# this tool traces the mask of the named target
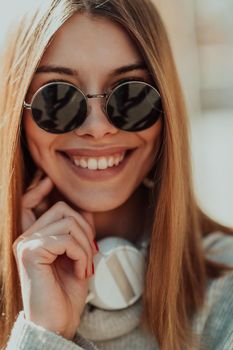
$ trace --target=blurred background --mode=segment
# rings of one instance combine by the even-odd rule
[[[233,226],[233,0],[153,0],[159,9],[168,31],[182,85],[190,118],[190,128],[192,151],[195,190],[201,206],[211,215],[222,223]]]
[[[233,227],[233,0],[153,0],[156,5],[165,23],[173,50],[185,97],[190,119],[190,130],[195,190],[200,203],[206,212],[223,223]],[[5,8],[12,7],[11,3],[0,0],[0,8],[6,10],[0,12],[0,47],[6,26],[9,21],[9,17],[14,16],[14,11]],[[30,3],[31,0],[22,0],[13,5],[20,8],[21,1]]]

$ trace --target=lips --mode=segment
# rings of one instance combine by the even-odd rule
[[[68,154],[65,152],[60,152],[63,156],[67,158],[75,165],[82,168],[87,168],[90,170],[102,170],[110,167],[117,166],[118,166],[129,153],[132,153],[129,151],[125,151],[121,153],[117,153],[109,156],[93,157],[88,156],[72,155]]]
[[[84,148],[80,148],[62,149],[58,151],[61,152],[65,154],[70,157],[72,157],[76,156],[81,158],[82,157],[94,157],[92,158],[112,156],[116,154],[121,154],[125,152],[131,151],[135,148],[129,147],[112,147],[110,148]]]
[[[97,181],[102,181],[113,180],[114,177],[121,173],[126,166],[131,156],[134,152],[135,148],[126,151],[122,160],[120,160],[118,164],[112,164],[112,166],[107,165],[102,163],[103,159],[101,160],[101,164],[97,166],[93,166],[93,164],[88,164],[91,159],[92,163],[94,159],[87,157],[88,163],[86,164],[81,164],[79,163],[75,164],[73,160],[77,156],[71,156],[65,152],[61,151],[57,152],[63,159],[72,171],[80,178],[84,180]],[[85,159],[85,157],[81,157],[81,161]],[[104,158],[103,156],[99,159]],[[76,154],[79,153],[80,152],[76,152]]]

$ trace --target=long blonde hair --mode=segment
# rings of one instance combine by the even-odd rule
[[[23,16],[19,16],[14,23],[14,28],[8,37],[1,59],[0,72],[0,143],[1,147],[0,158],[0,206],[1,210],[0,231],[0,252],[1,262],[0,279],[1,293],[0,348],[5,346],[13,324],[18,313],[22,308],[20,285],[16,264],[13,255],[12,244],[21,233],[21,195],[31,180],[36,167],[31,158],[22,147],[21,129],[22,106],[30,82],[44,52],[56,32],[65,21],[77,11],[85,11],[95,16],[107,17],[122,24],[139,48],[158,87],[162,97],[164,112],[164,122],[161,154],[155,166],[153,175],[155,180],[154,197],[155,204],[154,219],[143,302],[143,310],[142,321],[146,329],[153,334],[161,350],[178,350],[182,348],[189,349],[196,344],[191,328],[191,318],[204,304],[206,278],[216,278],[228,270],[227,266],[209,261],[205,258],[201,238],[216,229],[232,235],[233,229],[222,226],[203,213],[198,204],[193,190],[188,133],[188,120],[178,78],[166,32],[156,9],[150,0],[111,0],[107,1],[79,0],[38,0],[29,4]]]

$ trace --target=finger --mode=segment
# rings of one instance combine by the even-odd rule
[[[36,220],[36,217],[34,212],[30,209],[24,208],[22,213],[21,224],[21,232],[25,232]]]
[[[90,276],[92,275],[93,250],[93,249],[86,235],[76,220],[72,217],[67,217],[67,218],[59,220],[31,234],[30,236],[26,234],[22,234],[13,244],[13,248],[15,256],[16,256],[17,245],[20,240],[24,240],[24,241],[41,238],[51,235],[57,236],[66,234],[70,234],[86,253],[88,258],[87,275]]]
[[[52,235],[35,239],[21,240],[17,247],[17,251],[16,253],[19,265],[22,263],[24,267],[27,267],[28,272],[36,269],[43,268],[42,264],[43,265],[51,265],[55,261],[58,256],[65,254],[74,261],[74,272],[76,276],[80,279],[84,280],[86,278],[87,258],[85,251],[77,244],[72,236],[67,234],[65,235]]]
[[[37,220],[24,234],[29,235],[36,231],[40,230],[51,223],[59,220],[65,217],[73,217],[79,224],[80,225],[87,236],[92,247],[94,252],[97,252],[96,249],[95,245],[93,241],[95,234],[93,227],[90,224],[82,215],[73,209],[64,202],[60,201],[47,210],[44,214],[40,216]]]
[[[87,266],[87,275],[89,276],[93,275],[92,274],[93,250],[89,240],[79,224],[73,217],[67,217],[67,218],[59,220],[47,226],[41,230],[32,234],[28,239],[32,239],[42,237],[42,238],[51,235],[60,235],[69,234],[73,237],[76,242],[85,252],[87,256],[88,261]]]
[[[24,208],[28,208],[32,209],[36,207],[43,199],[44,197],[48,195],[51,190],[53,189],[54,185],[52,181],[49,177],[46,177],[38,183],[38,185],[30,189],[23,195],[22,200],[22,207]]]
[[[93,213],[82,210],[79,209],[79,214],[80,212],[81,217],[85,219],[82,223],[83,223],[83,229],[87,230],[87,232],[90,230],[92,230],[92,238],[93,236],[95,240],[96,234],[95,225],[94,221],[94,217]],[[94,249],[95,253],[98,253],[99,249],[97,245],[96,241],[93,240],[92,243],[92,245]]]
[[[85,224],[87,221],[92,228],[94,233],[94,237],[96,237],[96,235],[95,226],[93,213],[82,210],[79,210],[80,215],[86,219]]]
[[[34,175],[33,179],[30,184],[28,188],[26,189],[29,190],[33,188],[38,185],[39,181],[42,179],[43,175],[44,174],[45,174],[41,168],[37,168],[37,169]]]

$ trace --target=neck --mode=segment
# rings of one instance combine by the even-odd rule
[[[153,209],[150,203],[148,190],[144,186],[140,186],[124,204],[119,207],[109,211],[103,212],[97,212],[93,213],[96,232],[96,239],[98,240],[110,236],[122,237],[134,243],[146,232],[151,229],[151,220],[153,213]],[[60,200],[64,201],[74,209],[78,211],[74,204],[70,202],[56,189],[51,193],[50,202],[50,206]]]
[[[124,238],[129,240],[132,242],[136,242],[143,233],[145,229],[146,224],[146,220],[149,215],[148,194],[146,189],[142,186],[136,190],[133,194],[124,204],[117,208],[108,212],[104,212],[94,213],[94,219],[96,227],[96,232],[97,240],[108,236],[115,236]]]

